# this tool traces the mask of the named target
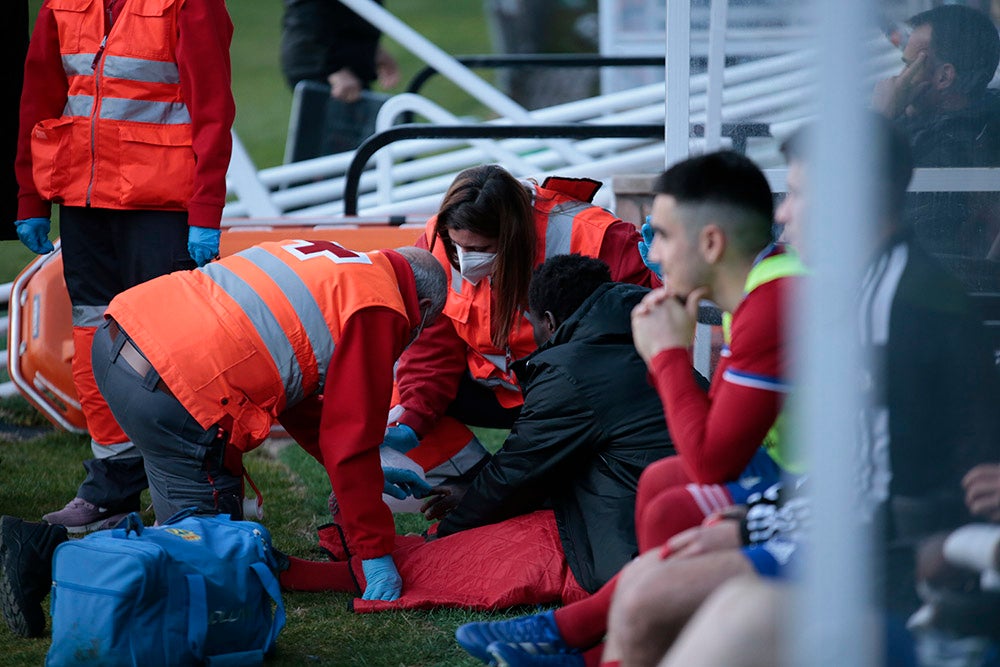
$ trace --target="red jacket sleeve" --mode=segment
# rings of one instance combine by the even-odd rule
[[[598,258],[608,264],[611,270],[612,281],[625,282],[648,287],[658,287],[663,284],[658,277],[644,264],[638,249],[638,244],[642,239],[641,235],[632,223],[622,221],[618,221],[609,226],[605,232]]]
[[[392,513],[382,500],[383,479],[379,451],[384,435],[386,419],[392,392],[392,373],[395,360],[408,341],[410,333],[407,317],[385,308],[366,308],[352,315],[345,324],[331,361],[323,394],[323,406],[319,432],[319,447],[342,513],[343,526],[354,553],[363,559],[379,557],[393,551],[395,529]]]
[[[442,313],[431,325],[425,327],[421,334],[400,357],[396,372],[396,382],[404,412],[398,421],[411,427],[421,438],[430,431],[455,399],[462,376],[467,368],[467,344],[458,334],[448,317]],[[429,250],[429,244],[426,234],[420,234],[414,246]],[[451,267],[444,267],[447,273]]]
[[[66,103],[68,91],[68,83],[61,61],[57,28],[52,11],[44,4],[36,20],[25,62],[24,81],[19,116],[18,144],[15,165],[15,173],[19,187],[18,220],[33,217],[50,217],[52,205],[39,196],[33,180],[30,144],[31,133],[35,125],[42,120],[60,117]]]
[[[778,416],[784,398],[784,322],[781,316],[781,281],[773,281],[758,288],[747,297],[734,315],[729,355],[720,362],[708,394],[698,387],[691,372],[691,362],[687,350],[678,347],[664,350],[651,361],[650,371],[665,408],[670,431],[684,467],[694,482],[701,484],[721,483],[735,480],[747,465]]]
[[[188,204],[188,223],[192,226],[219,228],[226,195],[225,177],[232,151],[231,130],[235,114],[231,83],[230,47],[233,33],[233,26],[223,0],[187,0],[179,13],[176,55],[183,97],[190,113],[192,126],[192,146],[196,159],[192,194]]]
[[[319,429],[322,415],[323,405],[322,396],[312,396],[302,401],[278,415],[277,420],[293,440],[317,460],[320,464],[324,464],[322,453],[319,447]]]
[[[410,345],[400,358],[396,373],[397,383],[404,412],[398,421],[411,427],[421,437],[431,430],[455,399],[461,379],[467,368],[467,344],[457,333],[450,318],[442,313],[432,325],[426,327],[414,343]]]

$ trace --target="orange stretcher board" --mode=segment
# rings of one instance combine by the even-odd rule
[[[58,428],[74,432],[86,432],[86,425],[72,380],[71,363],[73,352],[71,306],[63,277],[61,251],[57,240],[55,251],[35,259],[15,278],[10,296],[8,338],[8,367],[10,378],[22,395]],[[423,231],[424,225],[393,226],[386,224],[328,224],[291,226],[267,220],[254,220],[253,226],[242,225],[223,228],[220,240],[220,255],[225,256],[262,242],[289,239],[324,240],[334,241],[352,250],[366,251],[412,245]]]

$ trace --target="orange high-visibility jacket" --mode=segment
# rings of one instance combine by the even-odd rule
[[[492,389],[503,407],[515,407],[523,402],[518,384],[510,367],[511,362],[536,350],[531,324],[520,315],[511,330],[507,349],[498,349],[491,343],[491,286],[489,280],[482,280],[476,285],[464,280],[458,268],[450,265],[442,243],[434,243],[436,215],[427,222],[424,237],[449,276],[449,291],[443,314],[450,318],[459,336],[468,344],[467,363],[473,379]],[[594,181],[551,177],[541,186],[533,184],[533,207],[537,241],[535,267],[554,255],[576,253],[594,257],[598,256],[607,228],[620,220],[606,210],[589,203],[601,184]]]
[[[106,38],[104,34],[104,3],[99,0],[47,0],[57,23],[62,60],[69,84],[67,101],[61,117],[41,121],[32,129],[31,144],[34,181],[40,197],[65,205],[117,209],[131,208],[184,210],[191,196],[195,165],[190,114],[182,96],[175,54],[177,15],[185,0],[133,0],[125,4]]]
[[[135,342],[179,401],[205,429],[218,423],[230,431],[229,443],[244,451],[254,448],[268,435],[273,419],[288,407],[323,390],[330,361],[345,324],[352,314],[366,307],[386,307],[407,316],[405,303],[390,261],[380,252],[355,253],[328,241],[287,240],[260,244],[192,271],[175,272],[126,290],[113,299],[107,312]]]

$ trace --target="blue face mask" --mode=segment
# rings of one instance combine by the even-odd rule
[[[466,252],[460,247],[456,247],[459,262],[460,272],[464,279],[475,285],[483,278],[491,274],[497,255],[495,252]]]

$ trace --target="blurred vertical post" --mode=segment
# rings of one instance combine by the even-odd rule
[[[880,632],[879,616],[872,616],[872,565],[869,550],[871,540],[861,527],[856,460],[857,427],[860,417],[863,360],[858,332],[856,297],[865,264],[871,253],[875,213],[872,184],[874,164],[869,151],[873,129],[865,116],[869,91],[864,90],[867,39],[876,25],[866,0],[812,0],[820,89],[807,174],[810,206],[806,231],[811,274],[795,304],[795,392],[792,439],[806,449],[814,509],[802,579],[788,626],[792,664],[816,667],[875,666]]]
[[[665,98],[666,102],[665,123],[665,163],[667,167],[688,157],[690,152],[689,124],[690,112],[690,2],[666,0],[666,35]]]

